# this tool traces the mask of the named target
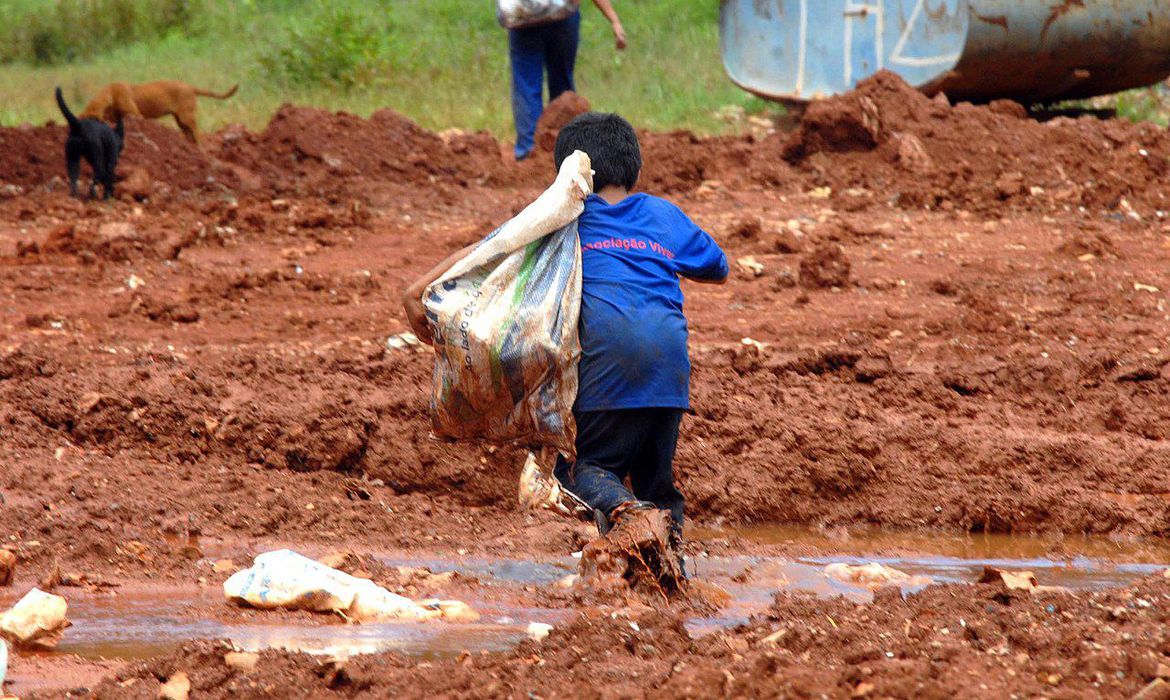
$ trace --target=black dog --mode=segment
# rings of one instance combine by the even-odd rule
[[[91,118],[79,119],[70,111],[63,98],[61,88],[57,87],[55,92],[58,105],[69,125],[69,131],[65,146],[66,162],[71,194],[77,197],[77,183],[80,171],[80,161],[83,156],[92,167],[93,175],[89,195],[91,199],[95,196],[98,181],[103,185],[103,199],[113,196],[115,169],[124,141],[123,119],[119,113],[116,128],[112,128],[103,121]]]

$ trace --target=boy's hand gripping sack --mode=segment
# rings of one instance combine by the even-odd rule
[[[577,367],[580,354],[578,331],[581,297],[581,257],[576,224],[593,185],[589,157],[578,150],[564,161],[555,182],[535,201],[488,237],[424,291],[423,303],[434,334],[436,357],[432,401],[434,433],[451,438],[481,438],[499,442],[515,440],[553,447],[570,457],[575,456],[575,425],[571,411],[577,395]]]

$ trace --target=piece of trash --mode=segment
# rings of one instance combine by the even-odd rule
[[[134,290],[145,285],[145,281],[138,277],[137,275],[131,274],[126,281],[126,285],[129,289]]]
[[[455,600],[447,600],[430,599],[421,601],[419,605],[430,610],[438,610],[444,620],[460,623],[466,623],[478,621],[481,616],[464,602]]]
[[[843,582],[854,583],[872,590],[889,585],[903,585],[912,586],[927,585],[933,582],[931,578],[924,576],[914,576],[876,562],[872,562],[867,564],[853,565],[842,563],[829,564],[824,570],[825,575]]]
[[[518,488],[518,501],[521,506],[530,509],[544,509],[553,510],[566,515],[571,515],[585,507],[562,488],[559,480],[541,468],[536,455],[529,451],[521,471]]]
[[[807,193],[809,197],[817,199],[826,199],[830,197],[832,193],[831,187],[825,186],[814,188]]]
[[[766,344],[748,337],[745,337],[740,340],[742,346],[754,350],[756,354],[761,355],[765,353],[767,347]]]
[[[190,693],[191,683],[186,673],[182,671],[178,671],[171,676],[159,689],[157,697],[161,700],[187,700]]]
[[[580,578],[579,574],[568,574],[555,582],[554,587],[565,590],[571,589],[576,585]]]
[[[0,688],[2,688],[7,673],[8,665],[8,645],[6,641],[0,638]]]
[[[759,277],[763,275],[765,270],[764,265],[760,263],[752,256],[745,256],[745,257],[737,259],[736,264],[743,272],[753,277]]]
[[[1132,700],[1163,700],[1170,696],[1170,683],[1161,678],[1157,678],[1145,686],[1136,694],[1132,696]]]
[[[990,583],[1003,582],[1008,589],[1033,591],[1038,587],[1037,580],[1032,571],[1019,571],[1015,572],[1002,570],[995,567],[985,566],[983,573],[978,583]]]
[[[526,629],[527,636],[534,641],[540,642],[547,637],[553,628],[551,624],[536,622],[530,622]]]
[[[782,628],[771,633],[760,640],[759,644],[773,644],[777,642],[788,633],[788,629]]]
[[[1158,287],[1137,282],[1135,282],[1133,286],[1136,291],[1144,291],[1152,293],[1156,293],[1160,291]]]
[[[229,652],[224,655],[224,661],[227,666],[237,671],[245,673],[253,671],[256,667],[259,659],[259,654],[254,652]]]
[[[404,332],[399,334],[393,335],[387,338],[386,344],[389,349],[395,350],[399,350],[415,348],[420,346],[421,342],[413,332]]]
[[[431,600],[419,603],[391,592],[369,580],[350,575],[286,549],[269,552],[256,556],[252,568],[237,571],[223,583],[223,590],[228,600],[263,609],[285,608],[337,613],[351,621],[361,621],[387,619],[426,620],[441,618],[465,620],[476,613],[462,602]]]
[[[65,614],[69,607],[64,598],[45,592],[38,588],[33,588],[10,608],[0,615],[0,634],[18,648],[53,650],[61,640],[61,635],[69,625],[69,621],[65,619]]]

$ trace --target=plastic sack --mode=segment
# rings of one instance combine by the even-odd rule
[[[516,440],[552,447],[573,458],[576,427],[571,411],[577,395],[577,366],[581,352],[577,330],[581,299],[581,258],[576,221],[593,186],[589,157],[579,150],[566,158],[554,183],[539,198],[493,233],[425,290],[422,301],[434,333],[436,360],[432,399],[433,432],[451,438],[481,438],[499,442]]]
[[[576,12],[580,4],[580,0],[497,0],[497,18],[501,26],[510,29],[520,28],[550,23],[564,19]]]
[[[444,617],[466,618],[470,609],[461,602],[432,600],[419,603],[391,592],[369,580],[350,575],[288,550],[277,550],[256,556],[252,567],[235,573],[222,584],[226,599],[262,609],[283,608],[338,613],[355,621],[387,619],[426,620]],[[448,614],[448,610],[459,611],[460,615]]]
[[[53,650],[60,641],[64,630],[71,624],[66,620],[67,602],[63,597],[46,592],[34,587],[11,608],[0,615],[0,635],[18,647],[32,649]]]

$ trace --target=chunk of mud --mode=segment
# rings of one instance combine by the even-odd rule
[[[854,366],[855,376],[856,380],[861,383],[872,383],[877,380],[888,376],[892,371],[892,364],[888,357],[863,357]]]
[[[550,152],[554,150],[557,136],[560,130],[577,116],[590,110],[590,103],[584,96],[572,91],[566,91],[547,104],[537,122],[536,133],[536,145],[543,151]]]
[[[1056,248],[1057,252],[1066,255],[1080,259],[1085,259],[1112,257],[1119,257],[1119,252],[1112,238],[1107,234],[1100,231],[1094,234],[1078,233],[1062,243]]]
[[[1023,174],[1019,172],[1009,172],[1002,174],[995,180],[994,185],[998,198],[1002,200],[1006,200],[1012,197],[1022,195],[1026,191]]]
[[[913,134],[898,133],[893,135],[891,142],[895,150],[895,163],[904,170],[916,174],[931,174],[935,169],[935,165],[933,160],[927,152],[921,140]]]
[[[1025,107],[1019,103],[1009,99],[999,99],[991,101],[988,105],[988,110],[995,114],[1021,119],[1028,119],[1028,113]]]
[[[732,224],[727,231],[726,237],[729,242],[735,242],[742,241],[747,242],[757,240],[762,236],[764,229],[762,220],[758,217],[749,216],[739,219]]]
[[[580,585],[601,597],[626,600],[631,592],[644,597],[675,598],[685,591],[686,581],[679,567],[678,557],[670,544],[670,514],[662,510],[646,510],[633,512],[621,519],[608,534],[589,543],[583,550],[580,566]]]
[[[153,194],[154,183],[147,170],[142,167],[134,167],[128,169],[124,178],[118,185],[118,193],[121,197],[141,201],[148,199]]]
[[[799,280],[802,287],[811,289],[820,288],[843,287],[849,283],[851,268],[851,264],[842,247],[835,244],[821,244],[810,253],[801,259]]]

